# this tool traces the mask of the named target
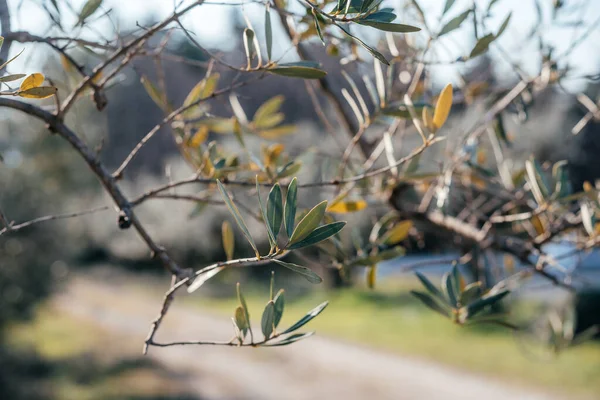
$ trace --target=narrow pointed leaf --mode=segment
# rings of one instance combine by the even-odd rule
[[[289,77],[308,79],[319,79],[324,78],[327,74],[326,72],[320,69],[311,67],[295,66],[291,66],[284,64],[279,64],[266,70],[267,72],[278,75]]]
[[[273,115],[278,113],[284,100],[284,96],[279,95],[269,99],[258,108],[254,115],[253,120],[254,124],[261,126],[265,124],[265,120],[269,119]]]
[[[445,309],[431,296],[429,294],[417,291],[411,290],[410,293],[417,298],[424,304],[429,308],[433,310],[446,317],[449,317],[449,312]]]
[[[12,58],[7,61],[1,65],[0,66],[0,70],[7,66],[10,63],[20,56],[24,51],[26,49],[22,49],[19,53]]]
[[[187,293],[192,293],[198,289],[205,283],[220,272],[226,268],[224,267],[220,267],[213,269],[203,274],[199,275],[195,277],[192,283],[187,289]]]
[[[18,96],[25,98],[42,99],[50,97],[56,94],[58,88],[50,86],[41,86],[39,87],[34,87],[29,89],[18,91]]]
[[[287,190],[285,206],[284,211],[284,218],[286,230],[289,239],[291,237],[294,231],[295,219],[296,214],[297,196],[297,178],[294,177],[290,183]]]
[[[280,230],[283,218],[283,208],[281,190],[279,184],[275,184],[271,190],[269,194],[267,205],[267,220],[273,234],[273,239],[276,241],[278,235]]]
[[[260,255],[257,248],[255,243],[246,225],[244,220],[239,211],[237,207],[231,199],[225,188],[221,182],[217,178],[217,184],[221,195],[225,202],[227,207],[244,235],[254,250],[257,257]]]
[[[451,84],[447,84],[441,92],[438,99],[434,112],[433,120],[433,124],[435,128],[439,129],[443,126],[446,121],[451,109],[453,100],[453,89]]]
[[[473,282],[465,287],[465,289],[460,295],[460,303],[464,306],[469,304],[476,299],[479,295],[481,291],[481,282]]]
[[[17,80],[22,78],[26,76],[25,74],[11,74],[13,75],[8,75],[1,77],[0,78],[0,82],[9,82]]]
[[[150,97],[160,108],[165,109],[164,95],[158,87],[146,77],[142,75],[141,82],[144,88]]]
[[[388,60],[380,53],[376,50],[368,45],[364,42],[358,38],[349,33],[350,32],[345,29],[339,25],[337,26],[347,35],[352,38],[356,41],[377,59],[382,63],[386,65],[390,65]]]
[[[438,35],[438,37],[439,37],[446,34],[451,32],[459,28],[468,17],[470,14],[472,10],[468,9],[470,10],[465,11],[449,21],[450,22],[446,23],[440,31]]]
[[[305,277],[308,281],[312,283],[317,284],[322,282],[322,278],[308,268],[296,264],[290,263],[275,259],[272,260],[280,265],[285,267]]]
[[[247,322],[248,328],[250,328],[250,316],[248,307],[245,299],[241,291],[241,287],[239,281],[236,286],[237,295],[240,306],[244,312],[244,315]]]
[[[270,347],[285,346],[304,339],[313,335],[315,333],[313,332],[307,332],[309,333],[304,333],[291,335],[288,337],[278,342],[274,343],[269,343],[262,346]]]
[[[496,35],[496,39],[500,37],[504,32],[508,26],[512,15],[512,12],[508,14],[508,15],[500,27],[499,30]]]
[[[283,332],[282,334],[290,333],[299,329],[305,325],[317,316],[327,307],[328,303],[327,300],[321,304],[310,311],[303,317]]]
[[[242,306],[238,306],[235,311],[234,316],[234,320],[235,324],[239,330],[242,334],[242,340],[246,336],[249,326],[246,316],[246,314]]]
[[[267,3],[267,6],[265,10],[265,26],[266,44],[268,60],[270,61],[272,58],[272,29],[270,13],[269,5]]]
[[[388,245],[392,245],[400,242],[406,239],[413,225],[412,221],[406,220],[407,221],[402,221],[398,223],[392,228],[388,231],[386,233],[381,239],[381,243]]]
[[[442,293],[429,279],[419,272],[415,272],[415,273],[417,277],[428,291],[430,293],[441,301],[446,302],[445,298]]]
[[[362,20],[366,21],[371,20],[371,21],[380,22],[391,23],[396,18],[396,14],[389,12],[381,11],[380,9],[380,11],[370,14]]]
[[[469,55],[469,58],[473,58],[478,56],[482,54],[488,50],[489,46],[496,38],[497,37],[493,34],[489,34],[479,39]]]
[[[443,15],[454,5],[455,1],[456,0],[446,0],[446,3],[445,3],[442,15]]]
[[[269,339],[273,333],[274,327],[274,301],[269,301],[265,307],[262,316],[261,320],[261,324],[262,332],[265,338],[265,339]]]
[[[417,32],[421,30],[421,28],[409,25],[393,23],[385,22],[381,22],[368,19],[358,20],[356,22],[361,25],[369,26],[380,30],[388,32],[403,33],[408,33]]]
[[[266,227],[269,240],[271,248],[274,248],[276,245],[276,238],[274,234],[268,221],[267,214],[267,209],[261,198],[259,180],[258,182],[258,175],[256,178],[256,188],[258,200],[262,218]]]
[[[104,0],[88,0],[84,5],[81,10],[78,17],[78,22],[77,20],[76,26],[81,25],[85,22],[85,20],[93,14],[101,5],[103,1]]]
[[[345,201],[341,200],[343,201],[338,201],[330,205],[327,209],[328,212],[335,213],[348,213],[360,211],[368,207],[368,203],[364,200],[351,200]]]
[[[346,221],[340,221],[318,227],[304,239],[289,246],[287,248],[291,250],[309,246],[320,242],[327,239],[332,236],[336,234],[346,225]]]
[[[276,329],[281,320],[284,311],[285,305],[284,294],[284,290],[280,289],[274,299],[274,319],[273,324]]]
[[[235,244],[233,231],[229,222],[225,220],[222,224],[222,237],[223,247],[226,254],[227,260],[232,260],[234,252],[234,246]]]
[[[325,45],[325,42],[321,28],[316,12],[314,8],[311,9],[317,33],[323,45]]]
[[[307,213],[305,217],[300,221],[292,234],[289,240],[288,246],[293,244],[299,242],[308,236],[319,224],[324,216],[327,205],[327,201],[323,201],[317,205]]]
[[[451,306],[456,308],[457,302],[457,295],[454,284],[453,280],[453,276],[451,272],[446,272],[443,276],[442,281],[444,290]]]
[[[467,306],[468,313],[468,317],[472,317],[481,311],[486,307],[495,303],[499,301],[507,295],[509,294],[509,290],[503,291],[490,296],[485,296],[473,302]]]

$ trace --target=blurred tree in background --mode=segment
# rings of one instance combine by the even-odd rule
[[[29,316],[29,310],[67,276],[70,266],[105,262],[167,270],[173,281],[144,347],[179,345],[154,341],[154,336],[180,288],[192,293],[223,270],[247,268],[264,281],[270,277],[253,265],[270,264],[284,267],[314,283],[351,284],[364,275],[368,287],[376,287],[378,263],[411,253],[449,252],[456,255],[439,285],[418,272],[424,290],[412,293],[428,307],[458,324],[494,323],[516,330],[524,328],[496,314],[506,296],[532,274],[572,294],[585,288],[585,299],[574,301],[582,315],[564,313],[550,322],[550,345],[562,350],[596,333],[598,298],[574,268],[560,263],[571,252],[584,253],[597,247],[600,206],[598,194],[598,60],[582,59],[581,47],[597,36],[598,20],[591,19],[594,1],[532,1],[526,6],[504,0],[478,1],[252,1],[220,5],[229,15],[211,23],[223,31],[217,40],[203,37],[194,19],[198,11],[218,4],[200,0],[163,4],[155,15],[128,15],[131,6],[108,1],[33,0],[21,2],[0,1],[2,35],[0,108],[4,128],[0,135],[0,336],[9,321]],[[238,283],[239,306],[234,313],[234,341],[196,344],[254,346],[287,345],[311,335],[297,332],[328,305],[321,304],[290,328],[277,330],[284,307],[283,292],[276,292],[271,281],[269,300],[260,319],[263,340],[251,329],[247,307]],[[564,255],[548,251],[551,244],[569,245]],[[12,391],[0,369],[0,388]],[[21,27],[18,16],[25,13],[33,18]]]

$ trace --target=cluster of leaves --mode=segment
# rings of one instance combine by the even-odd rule
[[[2,83],[8,86],[7,83],[19,80],[25,77],[21,83],[19,88],[15,90],[4,91],[0,91],[0,96],[16,96],[24,98],[43,99],[51,96],[55,94],[57,90],[55,86],[42,86],[45,80],[44,74],[38,73],[34,73],[27,76],[24,74],[11,74],[0,77],[0,86]],[[0,71],[17,58],[23,53],[24,49],[12,58],[0,65]],[[4,38],[0,36],[0,48],[3,46]]]
[[[294,333],[321,313],[329,303],[325,302],[311,310],[303,317],[286,329],[280,332],[277,329],[283,315],[285,306],[284,295],[284,290],[280,289],[274,297],[274,274],[273,272],[270,287],[270,297],[263,311],[261,319],[261,328],[264,339],[258,342],[254,342],[249,310],[239,284],[237,284],[237,295],[239,304],[235,311],[232,320],[234,329],[235,337],[239,345],[242,346],[249,332],[251,340],[250,345],[268,347],[285,346],[306,338],[314,334],[314,332]]]
[[[262,218],[265,225],[270,246],[269,254],[261,255],[243,217],[222,183],[217,179],[218,189],[236,223],[255,253],[254,261],[272,261],[301,275],[312,283],[322,283],[322,278],[306,267],[278,259],[290,251],[314,245],[330,238],[339,233],[346,224],[346,221],[338,221],[319,226],[324,217],[327,206],[327,201],[323,201],[304,213],[301,219],[297,217],[297,179],[293,178],[287,189],[286,199],[284,204],[280,184],[275,184],[270,190],[266,205],[262,201],[260,193],[260,185],[257,178],[256,185],[256,190]],[[205,276],[196,278],[188,289],[190,293],[198,289],[209,278],[225,267],[223,266],[209,271]],[[225,250],[228,255],[233,255],[233,239],[229,228],[226,224],[223,233],[223,241]],[[279,235],[283,225],[288,239],[284,242],[279,240]]]
[[[349,26],[344,27],[342,24],[348,24],[353,23],[378,29],[382,31],[398,33],[406,33],[419,32],[421,28],[410,25],[395,23],[391,22],[397,18],[393,8],[380,8],[381,1],[369,0],[338,0],[331,11],[326,11],[311,2],[307,0],[306,2],[309,6],[306,13],[310,12],[315,24],[316,31],[323,44],[325,44],[324,31],[328,25],[335,26],[374,56],[378,60],[383,64],[390,65],[389,61],[377,50],[374,47],[370,46],[356,36],[350,33]]]
[[[481,314],[488,308],[497,303],[510,293],[503,281],[484,293],[481,282],[474,282],[466,285],[457,265],[453,265],[452,270],[445,273],[442,278],[441,285],[442,290],[438,289],[429,279],[419,272],[415,273],[427,292],[415,291],[410,292],[429,308],[460,325],[468,323],[485,322],[499,324],[516,330],[517,327],[505,321],[493,318],[491,319]]]

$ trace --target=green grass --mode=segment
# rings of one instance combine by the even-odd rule
[[[143,400],[194,399],[186,391],[187,382],[180,376],[166,369],[147,358],[140,356],[138,352],[132,353],[132,349],[139,350],[139,344],[134,339],[120,335],[116,335],[91,322],[59,312],[47,304],[38,309],[35,319],[14,326],[8,331],[9,344],[14,350],[28,354],[34,351],[50,368],[50,374],[42,377],[35,381],[28,381],[23,384],[45,387],[45,392],[52,394],[53,398],[64,400],[105,400],[128,399]]]
[[[502,328],[487,326],[461,327],[428,310],[409,295],[407,288],[403,285],[392,289],[371,291],[356,289],[348,289],[336,292],[318,292],[286,302],[286,307],[280,328],[285,328],[323,301],[328,299],[329,305],[323,313],[304,327],[305,332],[315,330],[319,334],[351,341],[403,355],[417,356],[466,370],[500,378],[515,383],[546,389],[586,395],[598,395],[600,391],[600,345],[596,343],[586,343],[563,352],[557,356],[542,359],[527,353],[511,333]],[[195,297],[194,303],[206,309],[231,315],[237,304],[235,296],[223,299],[204,298],[199,303]],[[246,297],[255,329],[260,330],[260,318],[268,294],[249,291]]]

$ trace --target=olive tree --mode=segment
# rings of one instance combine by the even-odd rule
[[[569,274],[560,269],[560,260],[545,251],[544,244],[567,239],[579,249],[595,248],[599,240],[596,217],[600,211],[598,189],[588,182],[581,192],[572,187],[567,162],[543,163],[530,155],[511,161],[510,147],[521,126],[513,124],[512,138],[505,121],[524,114],[539,99],[572,78],[593,79],[573,72],[569,58],[599,24],[580,20],[573,27],[574,38],[566,50],[558,54],[546,41],[544,29],[565,25],[573,15],[585,15],[586,4],[532,1],[539,14],[529,22],[528,32],[517,31],[519,45],[507,52],[498,39],[510,32],[512,13],[502,6],[503,1],[441,2],[437,9],[424,9],[418,0],[387,2],[371,0],[252,0],[245,3],[264,8],[260,35],[247,17],[241,37],[245,55],[236,63],[203,47],[183,20],[189,12],[212,2],[200,0],[174,2],[168,18],[127,32],[98,32],[93,26],[99,21],[113,18],[113,11],[101,0],[87,0],[79,10],[67,0],[41,0],[36,2],[46,13],[50,30],[45,37],[11,29],[10,6],[3,0],[0,4],[2,31],[0,108],[16,110],[46,124],[48,132],[69,143],[113,201],[115,229],[129,229],[141,237],[154,259],[172,275],[172,282],[143,347],[191,344],[262,347],[288,345],[311,335],[298,331],[327,307],[323,302],[288,329],[278,327],[284,308],[284,292],[275,292],[273,280],[261,321],[262,338],[255,337],[241,287],[237,286],[239,304],[233,315],[234,340],[219,342],[197,341],[159,342],[154,339],[177,294],[197,291],[220,271],[272,263],[291,270],[317,285],[323,279],[311,269],[288,261],[286,256],[315,246],[332,267],[347,277],[353,269],[365,269],[369,286],[375,286],[377,263],[404,255],[406,241],[419,236],[424,229],[435,232],[460,253],[439,286],[417,271],[424,290],[412,292],[426,306],[459,325],[489,321],[515,330],[520,326],[491,314],[489,310],[527,276],[535,274],[571,292],[577,289]],[[163,112],[162,121],[148,132],[141,132],[120,166],[112,172],[67,118],[87,94],[101,113],[116,76],[140,57],[154,61],[156,79],[138,74],[147,94]],[[235,224],[222,223],[222,241],[227,259],[195,270],[185,267],[154,239],[136,213],[136,207],[157,198],[188,201],[207,207],[227,207]],[[345,134],[329,179],[301,181],[294,177],[304,166],[281,145],[295,132],[281,111],[283,97],[272,97],[249,116],[236,94],[241,87],[260,84],[277,76],[304,82],[307,91],[295,100],[312,103],[326,135]],[[132,161],[165,126],[191,172],[189,177],[151,188],[133,198],[125,195],[121,185]],[[206,56],[205,77],[192,87],[182,104],[169,99],[162,60],[199,63],[171,53],[169,43],[173,34],[183,35]],[[26,75],[12,70],[12,62],[23,54],[22,42],[48,47],[60,57],[64,68],[73,78],[71,85],[60,89],[41,72]],[[339,219],[348,213],[369,213],[377,204],[389,211],[375,213],[369,238],[349,249],[340,239],[347,222]],[[487,57],[490,52],[505,63],[512,77],[499,84],[460,69]],[[8,235],[37,223],[64,218],[74,218],[96,210],[44,216],[18,223],[0,209],[0,235]],[[577,342],[571,318],[552,321],[554,341],[561,348]],[[575,135],[599,115],[598,104],[583,93],[576,96],[588,113],[572,130]],[[260,251],[246,223],[247,217],[263,221],[268,250]],[[319,188],[326,199],[303,209],[297,203],[307,188]],[[234,228],[241,232],[253,251],[244,258],[234,258]],[[470,129],[449,129],[447,120],[469,112],[477,114]],[[310,55],[322,44],[337,66],[330,71]],[[443,85],[435,75],[440,66],[452,66],[459,79]],[[233,149],[214,139],[214,133],[234,136],[239,146]],[[533,54],[538,60],[534,73],[523,68],[519,59]],[[79,63],[72,54],[80,49],[95,55],[94,62]],[[201,188],[196,195],[179,195],[171,190],[185,185]],[[214,99],[226,99],[228,112],[212,112]],[[438,156],[435,167],[421,165],[430,151]],[[342,75],[345,86],[337,91],[329,77]],[[505,255],[504,265],[496,265],[497,254]],[[494,280],[488,272],[495,268],[502,273]],[[240,194],[252,196],[253,201],[238,201]],[[459,32],[463,41],[457,45],[452,37]],[[265,143],[260,155],[252,144]],[[516,272],[515,259],[526,267]],[[526,43],[539,43],[534,53]],[[297,61],[281,61],[293,53]],[[354,66],[363,73],[348,72]]]

